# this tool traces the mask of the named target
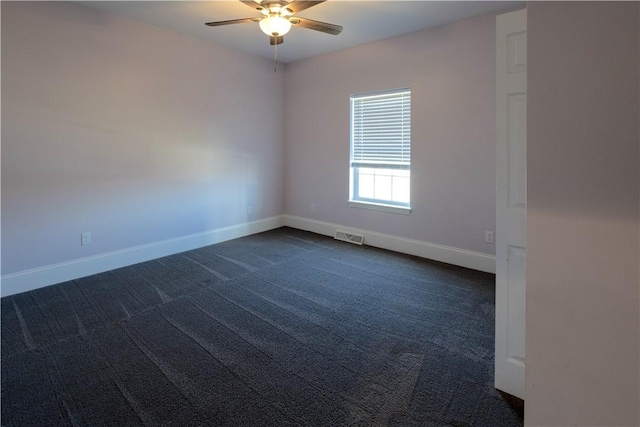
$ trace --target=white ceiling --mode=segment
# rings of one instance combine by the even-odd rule
[[[344,27],[343,33],[336,36],[301,28],[293,28],[278,48],[278,61],[289,62],[366,43],[494,12],[512,10],[524,7],[525,1],[404,1],[330,0],[299,13],[301,17],[337,24]],[[218,43],[267,58],[273,58],[274,52],[265,34],[261,32],[257,23],[240,24],[217,27],[206,27],[205,22],[260,16],[258,12],[236,0],[220,0],[216,1],[79,1],[75,2],[85,6],[116,14],[198,38]]]

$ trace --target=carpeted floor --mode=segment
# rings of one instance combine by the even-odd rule
[[[282,228],[2,299],[2,419],[2,426],[488,426],[522,426],[522,410],[513,409],[493,387],[494,313],[494,276],[369,247],[360,247],[291,228]]]

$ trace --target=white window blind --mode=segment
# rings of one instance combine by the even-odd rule
[[[355,95],[351,97],[352,115],[352,167],[372,167],[394,169],[410,169],[410,90],[403,89],[398,91],[363,95]]]

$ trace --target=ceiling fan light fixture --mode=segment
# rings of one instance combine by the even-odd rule
[[[282,36],[288,33],[291,28],[291,22],[288,20],[278,15],[272,14],[260,20],[259,25],[262,31],[266,34],[270,36]]]

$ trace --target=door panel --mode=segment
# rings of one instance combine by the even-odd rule
[[[507,289],[508,296],[507,313],[507,323],[512,326],[507,329],[507,351],[506,355],[508,361],[524,368],[525,348],[525,337],[522,332],[525,328],[525,285],[526,249],[514,246],[509,246],[507,250],[507,282],[509,285]]]
[[[507,164],[508,172],[507,179],[508,197],[507,206],[509,210],[520,210],[520,212],[515,212],[516,215],[526,211],[526,94],[522,93],[508,94],[508,135],[507,140],[508,160]]]

